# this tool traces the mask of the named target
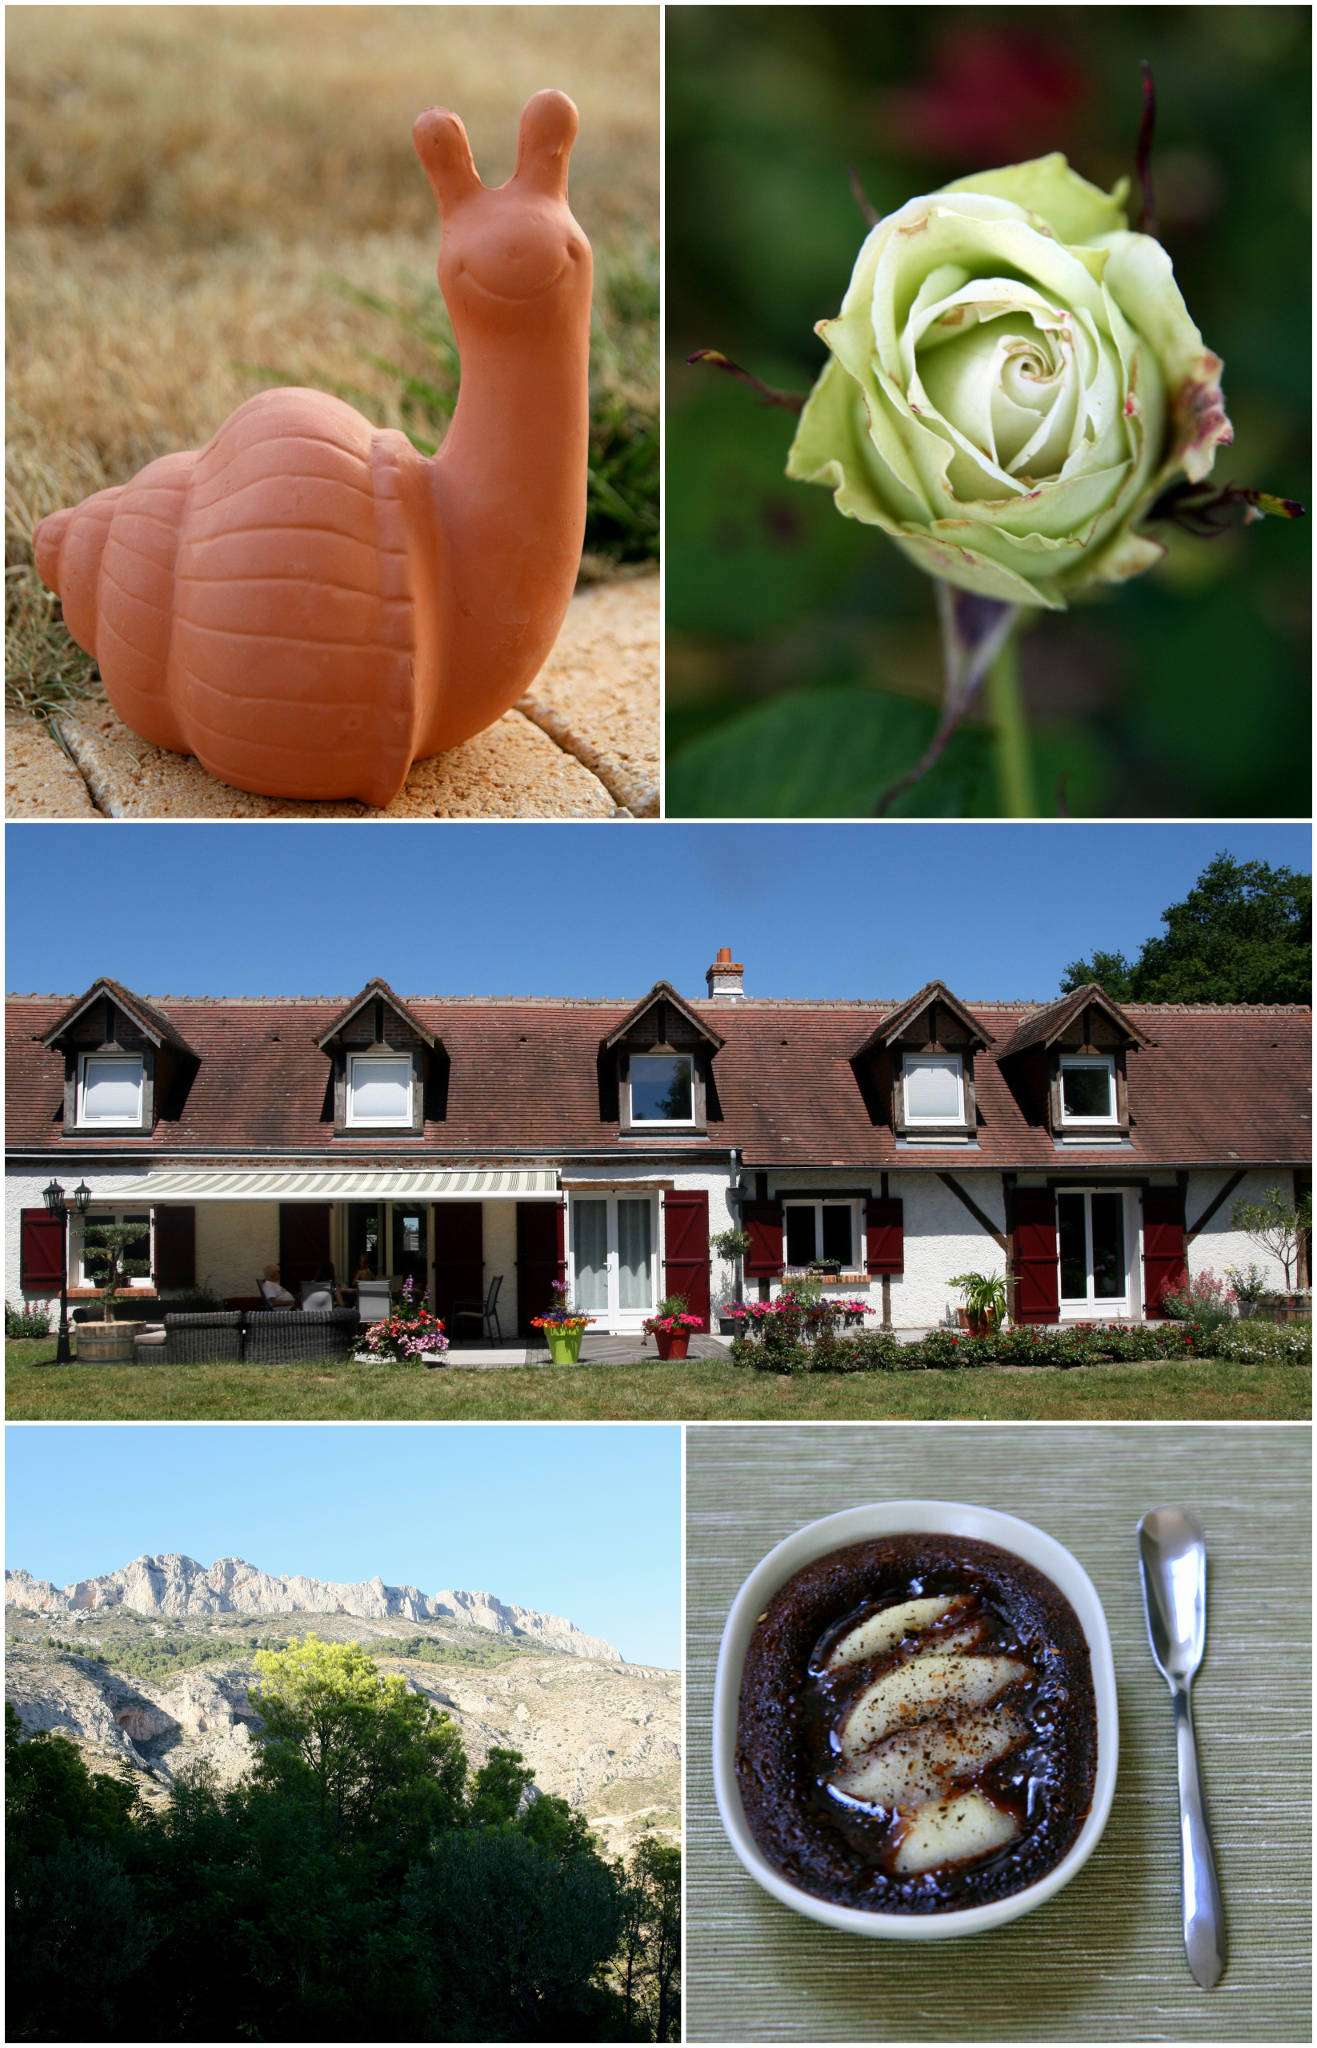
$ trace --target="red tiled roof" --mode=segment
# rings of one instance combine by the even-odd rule
[[[897,1149],[891,1129],[871,1123],[850,1060],[865,1031],[895,1005],[751,1000],[688,1005],[725,1040],[712,1062],[719,1119],[709,1121],[709,1143],[741,1148],[747,1167],[963,1167],[1150,1166],[1303,1164],[1310,1158],[1310,1013],[1305,1007],[1130,1007],[1128,1015],[1146,1041],[1128,1055],[1134,1151],[1056,1149],[1044,1127],[1028,1123],[996,1059],[982,1052],[975,1061],[980,1146],[966,1150]],[[9,1146],[140,1152],[324,1149],[333,1156],[473,1148],[570,1152],[615,1144],[618,1123],[600,1120],[599,1048],[635,1008],[627,1002],[411,998],[408,1009],[443,1042],[451,1063],[445,1120],[429,1122],[414,1147],[393,1137],[333,1139],[330,1062],[314,1043],[343,1008],[343,998],[213,1000],[154,999],[200,1061],[177,1123],[160,1123],[150,1139],[62,1139],[63,1059],[39,1042],[70,1005],[68,997],[14,996],[7,1002]],[[1012,1046],[1049,1005],[979,1004],[974,1007],[999,1046]]]

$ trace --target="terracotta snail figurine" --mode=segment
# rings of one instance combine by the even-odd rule
[[[41,520],[34,536],[38,572],[62,600],[68,631],[97,660],[113,707],[136,733],[164,748],[193,754],[218,780],[247,791],[298,799],[357,798],[379,807],[398,793],[413,762],[450,748],[492,723],[527,689],[553,645],[575,584],[585,520],[592,253],[567,204],[567,164],[579,117],[566,95],[546,89],[524,107],[514,175],[498,189],[481,185],[461,120],[444,109],[421,114],[412,135],[443,219],[438,275],[461,355],[459,404],[437,455],[423,458],[400,431],[378,430],[340,399],[303,388],[266,391],[241,405],[202,450],[164,455],[127,482]]]

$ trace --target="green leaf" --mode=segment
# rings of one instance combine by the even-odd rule
[[[868,817],[884,790],[917,761],[932,736],[936,716],[930,707],[874,689],[849,687],[787,693],[732,720],[673,755],[667,766],[667,814],[672,817]],[[973,729],[956,734],[936,766],[898,801],[890,816],[985,816],[996,812],[991,738],[983,730]]]

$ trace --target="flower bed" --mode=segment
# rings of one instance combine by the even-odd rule
[[[1311,1324],[1283,1327],[1254,1321],[1233,1321],[1210,1328],[1185,1320],[1129,1325],[1070,1324],[1058,1328],[1018,1326],[980,1336],[939,1328],[915,1343],[902,1343],[890,1330],[872,1329],[844,1338],[829,1329],[807,1344],[802,1338],[799,1317],[788,1313],[772,1319],[759,1318],[757,1337],[738,1335],[731,1346],[732,1361],[756,1370],[783,1373],[894,1371],[1010,1365],[1064,1370],[1088,1365],[1219,1357],[1247,1363],[1311,1364]]]
[[[430,1311],[426,1295],[416,1300],[414,1282],[409,1278],[404,1284],[399,1308],[388,1317],[369,1325],[361,1341],[361,1356],[377,1360],[437,1362],[450,1346],[443,1322]]]

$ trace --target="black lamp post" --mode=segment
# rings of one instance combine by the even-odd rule
[[[60,1314],[55,1363],[68,1364],[72,1358],[69,1333],[68,1312],[68,1208],[64,1187],[53,1179],[42,1192],[47,1212],[61,1218],[61,1259]],[[85,1214],[91,1199],[91,1192],[84,1180],[73,1193],[72,1200],[80,1216]]]

